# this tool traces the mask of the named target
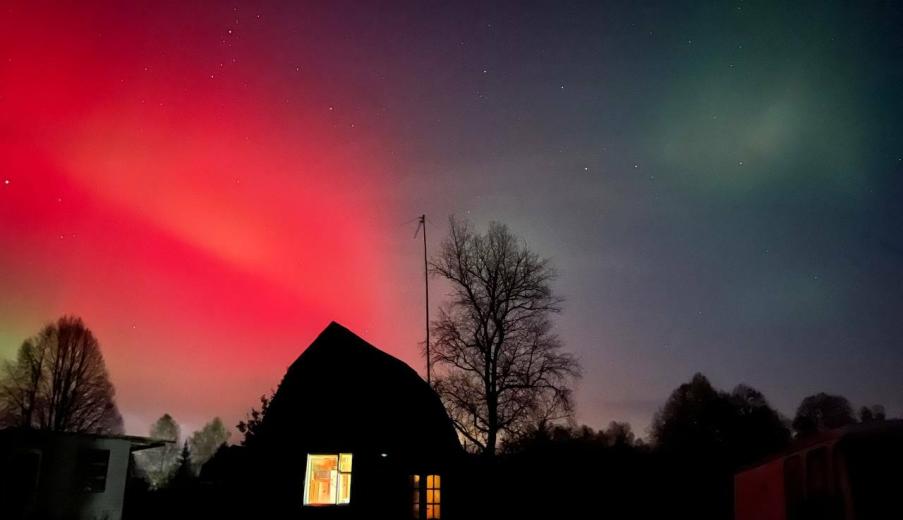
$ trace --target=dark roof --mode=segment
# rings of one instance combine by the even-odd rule
[[[860,442],[890,436],[894,436],[903,440],[903,419],[891,419],[864,423],[859,423],[816,433],[794,440],[787,449],[772,455],[761,461],[741,469],[738,473],[764,465],[789,456],[806,451],[816,446],[843,441]]]
[[[876,437],[891,434],[898,434],[903,433],[903,420],[893,419],[862,423],[858,423],[817,433],[794,440],[789,448],[785,451],[784,455],[806,450],[814,446],[844,439],[856,439]]]
[[[420,457],[444,457],[461,449],[453,426],[439,398],[429,385],[410,366],[375,347],[337,323],[332,322],[297,359],[289,368],[273,398],[265,418],[264,432],[269,441],[303,444],[306,450],[367,450]]]
[[[0,435],[16,436],[38,438],[67,437],[77,437],[87,439],[97,439],[102,440],[107,439],[128,441],[131,445],[131,451],[138,451],[163,446],[168,443],[173,443],[173,441],[136,436],[91,433],[83,432],[71,432],[44,430],[29,428],[6,428],[0,430]]]

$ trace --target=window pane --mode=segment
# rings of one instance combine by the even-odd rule
[[[420,504],[421,498],[420,475],[411,475],[412,501],[412,518],[419,519],[421,510]]]
[[[86,492],[96,493],[105,491],[105,487],[109,462],[109,450],[95,449],[88,449],[81,452],[79,460],[80,467],[79,471],[82,481],[82,489]]]
[[[426,498],[426,519],[440,519],[440,513],[441,493],[440,488],[441,480],[439,475],[428,475],[426,480],[427,486],[425,500]]]
[[[339,456],[339,472],[350,473],[352,470],[352,454],[348,453],[344,453]]]
[[[15,454],[13,458],[9,474],[17,477],[12,479],[11,478],[8,497],[13,498],[13,517],[17,517],[14,512],[21,511],[20,507],[25,507],[33,501],[37,492],[39,483],[41,463],[41,451],[34,450]],[[20,516],[24,516],[23,512]]]
[[[337,504],[346,504],[350,503],[351,475],[350,473],[339,473],[339,488]]]
[[[305,480],[304,505],[321,505],[336,504],[338,483],[337,478],[338,455],[308,455],[306,476]],[[348,481],[350,492],[350,477]]]

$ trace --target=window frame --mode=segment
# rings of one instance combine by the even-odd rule
[[[82,492],[96,494],[105,492],[107,481],[109,477],[109,470],[111,450],[108,448],[85,447],[79,451],[79,467],[78,469]]]
[[[426,484],[425,488],[426,494],[426,500],[424,504],[426,507],[426,520],[441,520],[441,475],[437,474],[431,474],[426,476]]]
[[[422,491],[421,486],[421,477],[418,473],[411,476],[412,497],[413,501],[412,508],[412,516],[416,519],[420,519],[422,502],[421,495]]]
[[[307,453],[307,457],[304,475],[304,479],[302,503],[303,507],[325,507],[350,505],[353,468],[353,452],[334,452],[332,453]],[[327,458],[333,458],[335,462],[335,476],[330,475],[330,486],[333,491],[330,494],[334,502],[317,502],[313,503],[309,501],[310,486],[312,480],[312,461],[318,458]],[[342,490],[343,479],[347,479],[347,497],[343,497]]]
[[[431,474],[416,474],[412,475],[410,481],[412,489],[412,493],[413,501],[411,510],[413,518],[417,519],[434,520],[441,520],[442,516],[442,502],[441,498],[442,474],[433,473]]]

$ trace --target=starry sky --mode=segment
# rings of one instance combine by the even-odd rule
[[[0,40],[0,356],[10,358],[22,340],[62,313],[80,314],[100,339],[129,433],[143,434],[155,418],[168,411],[190,432],[217,414],[233,425],[330,320],[337,320],[422,371],[422,255],[413,219],[426,212],[431,249],[442,239],[447,215],[504,222],[558,267],[557,291],[567,299],[557,330],[584,366],[577,394],[578,421],[600,428],[613,419],[630,421],[641,434],[671,390],[699,370],[726,389],[742,381],[760,389],[787,415],[805,395],[821,391],[842,393],[856,405],[882,403],[891,415],[903,415],[903,126],[899,85],[903,84],[903,7],[893,2],[217,2],[3,2]]]

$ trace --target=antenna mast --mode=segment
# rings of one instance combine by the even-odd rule
[[[430,344],[429,313],[429,294],[428,271],[427,248],[426,225],[426,217],[424,213],[419,218],[417,230],[415,232],[415,238],[420,229],[423,228],[423,252],[424,270],[425,292],[425,328],[426,364],[427,382],[431,385],[431,367]]]

